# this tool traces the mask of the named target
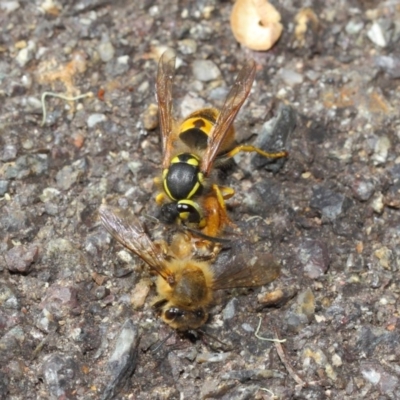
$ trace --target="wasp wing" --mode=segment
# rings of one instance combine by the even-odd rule
[[[172,274],[168,268],[162,253],[158,250],[145,231],[144,227],[139,219],[131,213],[129,213],[117,208],[105,205],[101,205],[99,212],[100,218],[104,227],[115,239],[128,249],[140,257],[144,261],[162,277],[167,281]]]
[[[172,112],[172,85],[175,73],[175,64],[176,56],[175,52],[171,50],[167,50],[162,55],[159,61],[156,86],[157,99],[159,110],[160,128],[162,139],[163,163],[163,168],[167,168],[170,162],[172,146],[172,131],[173,127]]]
[[[201,170],[207,177],[211,171],[214,162],[226,137],[228,131],[240,109],[247,97],[250,91],[255,77],[256,69],[256,63],[251,59],[240,71],[225,101],[224,105],[219,114],[216,122],[209,136],[206,150],[202,160]]]
[[[213,289],[217,290],[222,289],[227,289],[243,287],[250,287],[261,286],[271,282],[279,276],[280,272],[280,265],[270,253],[248,251],[240,245],[239,250],[233,255],[225,255],[220,254],[218,262],[223,266],[218,269],[218,264],[214,268],[214,274]]]

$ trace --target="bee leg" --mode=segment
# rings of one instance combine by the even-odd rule
[[[159,239],[161,240],[155,240],[154,243],[155,247],[158,249],[159,253],[166,257],[169,255],[169,251],[170,249],[168,244],[165,240]]]
[[[280,158],[289,156],[287,151],[271,152],[267,152],[260,149],[254,146],[250,145],[239,145],[227,153],[222,157],[227,158],[231,158],[240,152],[255,152],[267,158]]]
[[[171,255],[176,258],[181,259],[189,259],[193,252],[193,241],[192,237],[185,232],[176,232],[173,236],[170,243],[169,248]]]

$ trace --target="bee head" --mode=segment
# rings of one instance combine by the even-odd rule
[[[179,331],[183,331],[192,330],[196,329],[203,325],[208,319],[208,315],[203,308],[199,308],[192,310],[187,310],[177,307],[171,307],[164,310],[162,314],[162,319],[169,325],[173,328]]]

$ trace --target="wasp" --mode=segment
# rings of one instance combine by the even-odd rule
[[[156,201],[161,207],[161,219],[165,222],[170,223],[178,221],[203,229],[204,233],[210,236],[217,236],[223,225],[230,222],[226,212],[225,201],[234,195],[234,189],[217,185],[211,175],[215,167],[221,166],[228,160],[240,152],[255,152],[265,157],[272,158],[279,158],[287,156],[287,151],[273,152],[267,152],[251,145],[244,144],[236,145],[233,123],[236,116],[250,92],[256,73],[256,65],[254,61],[247,62],[238,74],[221,110],[213,108],[204,108],[192,113],[180,123],[174,120],[172,113],[172,88],[175,71],[175,52],[168,50],[161,56],[158,67],[156,90],[158,104],[163,157],[162,166],[162,177],[154,180],[163,190],[156,196]]]
[[[269,253],[262,255],[262,262],[251,262],[250,257],[248,264],[242,263],[236,263],[225,268],[214,269],[212,260],[204,257],[197,257],[192,251],[177,254],[168,246],[153,242],[146,232],[144,225],[133,213],[115,208],[110,206],[102,205],[98,211],[103,225],[106,229],[118,242],[141,258],[157,275],[156,286],[158,294],[153,306],[163,321],[176,330],[181,331],[196,330],[208,320],[208,311],[213,301],[213,295],[216,290],[240,287],[248,287],[259,286],[269,283],[278,277],[280,270],[279,265]]]

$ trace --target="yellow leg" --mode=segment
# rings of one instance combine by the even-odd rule
[[[250,145],[239,145],[233,149],[223,156],[223,158],[230,158],[234,156],[238,153],[242,151],[245,152],[255,152],[261,155],[262,156],[269,158],[280,158],[285,157],[289,154],[288,153],[287,151],[274,152],[267,152],[260,149],[254,146]]]
[[[229,187],[213,185],[216,186],[217,186],[218,190],[219,190],[221,195],[224,200],[226,200],[232,197],[235,193],[234,189],[233,189]],[[214,191],[217,191],[214,189],[213,187]]]
[[[156,195],[155,199],[157,204],[160,205],[161,205],[166,202],[167,199],[168,201],[168,198],[164,192],[160,192]],[[154,177],[153,180],[154,185],[159,189],[157,190],[162,190],[162,179],[159,177]]]
[[[212,185],[212,189],[216,195],[216,197],[220,206],[224,211],[226,210],[225,199],[225,198],[222,193],[221,189],[229,189],[231,188],[226,188],[224,187],[220,188],[218,185],[214,184]],[[230,197],[232,197],[231,195]]]
[[[158,194],[155,199],[157,204],[160,205],[161,205],[168,199],[166,195],[162,192]]]
[[[236,226],[229,218],[227,213],[226,208],[225,200],[231,198],[234,194],[235,193],[233,189],[228,187],[223,187],[225,186],[219,187],[218,185],[214,184],[213,183],[212,188],[212,189],[216,195],[217,200],[220,207],[219,216],[219,217],[224,224],[227,224],[234,228],[236,228]]]

